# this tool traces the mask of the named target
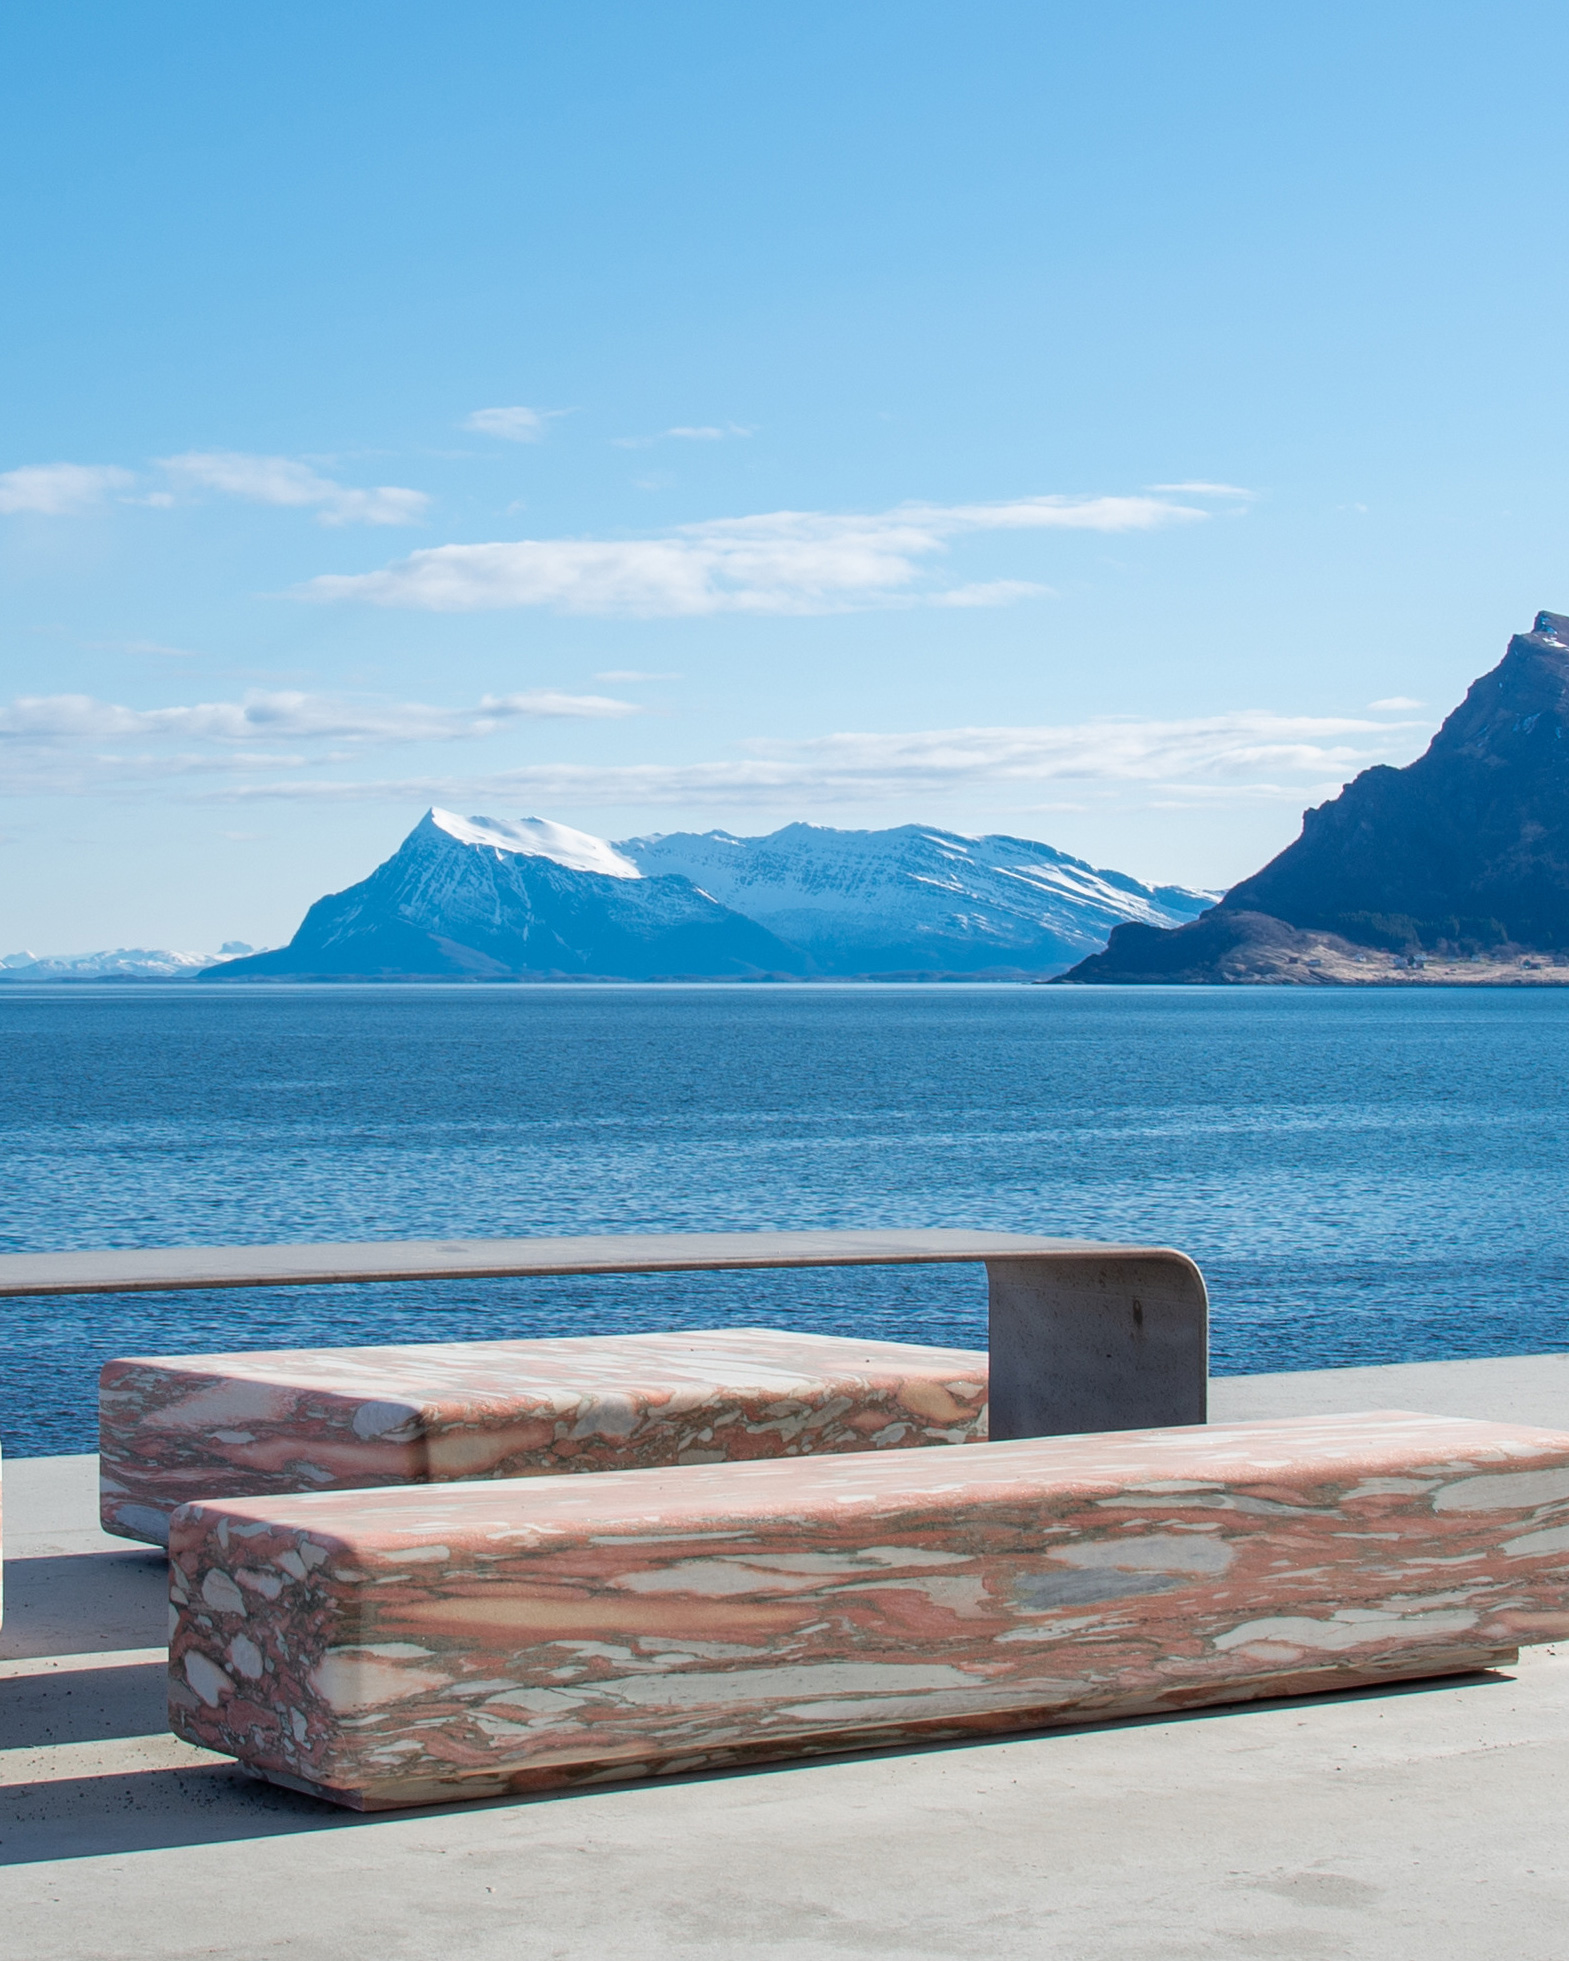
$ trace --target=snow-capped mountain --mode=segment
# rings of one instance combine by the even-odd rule
[[[617,844],[543,819],[466,818],[433,808],[389,859],[363,882],[315,903],[289,946],[208,967],[202,978],[303,977],[733,977],[874,974],[1047,974],[1065,969],[1122,923],[1181,924],[1213,902],[1214,895],[1143,885],[1028,840],[962,836],[915,825],[877,832],[845,832],[798,824],[758,839],[718,832],[645,837]]]
[[[678,873],[811,955],[815,970],[823,974],[1053,972],[1102,947],[1115,926],[1131,921],[1160,926],[1181,925],[1215,902],[1217,895],[1173,887],[1150,888],[1123,874],[1098,869],[1036,841],[997,835],[965,836],[914,824],[881,831],[843,831],[798,823],[762,837],[738,837],[723,831],[660,835],[624,841],[615,850],[646,873]]]
[[[187,978],[218,963],[232,953],[251,950],[232,942],[218,953],[136,948],[120,948],[67,956],[38,956],[26,951],[0,957],[0,981]]]
[[[363,882],[315,903],[288,947],[208,968],[203,979],[268,977],[441,977],[479,979],[519,977],[736,977],[806,972],[807,957],[678,874],[646,873],[602,839],[543,820],[464,818],[433,808],[388,860]]]

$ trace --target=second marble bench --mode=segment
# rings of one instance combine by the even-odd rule
[[[191,1499],[665,1466],[972,1442],[987,1435],[988,1357],[982,1352],[744,1328],[721,1331],[115,1359],[104,1366],[100,1384],[101,1514],[106,1532],[151,1543],[166,1544],[171,1511]]]

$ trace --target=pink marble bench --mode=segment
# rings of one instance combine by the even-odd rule
[[[1519,1645],[1569,1636],[1569,1435],[1384,1411],[1332,1419],[1169,1429],[508,1482],[192,1503],[173,1518],[171,1727],[280,1784],[367,1809],[528,1792],[575,1783],[1092,1720],[1472,1670],[1513,1660]]]
[[[1204,1421],[1207,1389],[1207,1295],[1197,1267],[1175,1249],[950,1229],[596,1236],[579,1238],[171,1248],[0,1256],[0,1296],[573,1274],[620,1275],[831,1266],[977,1264],[986,1270],[988,1310],[987,1422],[992,1439]],[[676,1400],[644,1413],[624,1442],[571,1453],[572,1439],[539,1428],[559,1415],[549,1398],[640,1395],[651,1380],[617,1369],[615,1351],[684,1338],[636,1337],[579,1344],[568,1371],[541,1379],[542,1399],[513,1393],[517,1358],[542,1344],[116,1360],[103,1373],[104,1526],[119,1535],[162,1542],[173,1505],[193,1497],[559,1470],[565,1457],[582,1469],[676,1462],[695,1448],[744,1457],[805,1447],[749,1418],[705,1442]],[[812,1449],[966,1440],[979,1434],[971,1396],[950,1392],[920,1407],[865,1385],[850,1388],[850,1408],[830,1412],[835,1372],[865,1373],[855,1353],[878,1354],[886,1382],[978,1381],[979,1354],[765,1335],[798,1351],[778,1358],[807,1398],[823,1415]],[[704,1390],[718,1400],[752,1386],[731,1373],[758,1360],[719,1355],[729,1336],[710,1335],[717,1361]],[[676,1399],[692,1391],[692,1378],[677,1376]]]
[[[103,1368],[100,1387],[100,1511],[106,1532],[165,1544],[170,1513],[189,1499],[613,1470],[974,1441],[986,1437],[986,1353],[752,1329],[722,1331],[113,1360]]]

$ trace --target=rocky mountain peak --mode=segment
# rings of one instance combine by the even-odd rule
[[[1537,613],[1530,636],[1519,636],[1533,638],[1559,646],[1569,647],[1569,616],[1559,615],[1545,611]]]
[[[1169,968],[1185,979],[1234,979],[1219,963],[1241,956],[1231,943],[1239,931],[1253,944],[1280,928],[1336,936],[1346,944],[1414,955],[1420,950],[1475,957],[1508,949],[1555,953],[1569,948],[1569,616],[1540,612],[1529,632],[1513,636],[1500,663],[1475,681],[1420,758],[1403,769],[1381,765],[1362,772],[1337,797],[1305,813],[1300,837],[1260,871],[1229,890],[1216,912],[1176,934],[1114,932],[1106,954],[1084,963],[1070,978],[1143,980]]]
[[[1561,732],[1569,723],[1569,617],[1539,612],[1531,632],[1512,637],[1501,663],[1473,683],[1459,706],[1446,719],[1427,753],[1442,758],[1450,752],[1511,758],[1520,743],[1561,743]]]

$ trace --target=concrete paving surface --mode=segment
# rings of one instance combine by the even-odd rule
[[[612,1953],[718,1961],[830,1961],[830,1957],[1066,1957],[1068,1961],[1198,1961],[1202,1957],[1358,1957],[1358,1961],[1562,1961],[1569,1952],[1569,1862],[1562,1822],[1569,1785],[1569,1651],[1527,1650],[1519,1667],[1426,1686],[1313,1698],[990,1742],[616,1787],[559,1797],[362,1818],[266,1786],[164,1732],[163,1558],[104,1537],[96,1529],[93,1458],[15,1461],[5,1468],[5,1615],[0,1637],[0,1947],[9,1961],[288,1956],[301,1961],[576,1961]],[[1213,1386],[1212,1419],[1395,1407],[1569,1426],[1569,1355],[1219,1380]]]

